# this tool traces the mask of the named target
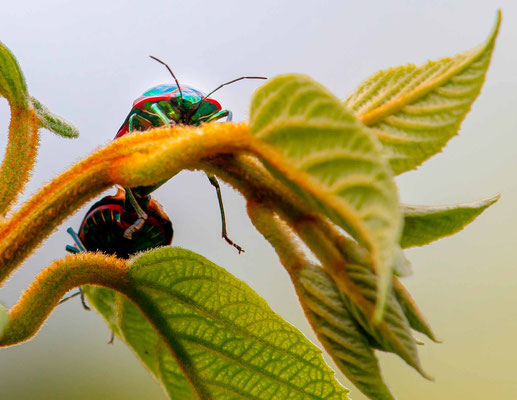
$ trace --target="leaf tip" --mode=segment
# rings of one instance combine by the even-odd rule
[[[65,119],[53,113],[44,105],[37,99],[32,96],[30,99],[35,110],[41,127],[46,129],[53,133],[65,138],[71,139],[79,137],[79,132],[77,128]]]
[[[435,382],[435,378],[432,376],[428,374],[424,371],[421,368],[419,371],[422,376],[426,379],[431,382]]]
[[[493,27],[489,35],[486,45],[487,46],[493,43],[498,35],[502,19],[502,12],[499,8],[496,12],[496,19]]]
[[[501,198],[501,194],[499,193],[496,194],[490,197],[485,200],[486,206],[486,208],[494,204]]]

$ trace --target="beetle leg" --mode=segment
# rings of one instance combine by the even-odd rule
[[[127,199],[128,199],[131,205],[136,212],[139,218],[128,228],[124,231],[123,236],[125,238],[131,240],[133,233],[141,229],[144,225],[145,221],[148,217],[144,210],[140,206],[133,193],[131,189],[126,187],[125,190]],[[134,130],[133,120],[139,117],[136,113],[132,114],[129,120],[129,125],[128,129],[130,133]],[[151,108],[154,110],[153,106],[157,106],[158,112],[155,110],[160,117],[166,118],[165,114],[161,110],[155,103]]]
[[[133,132],[134,128],[134,121],[138,114],[134,113],[130,116],[128,123],[128,130],[129,132]]]
[[[79,287],[79,291],[61,299],[58,304],[61,304],[79,295],[80,295],[81,300],[83,308],[87,311],[90,311],[91,309],[86,303],[83,290],[80,288]]]
[[[142,116],[135,113],[134,113],[130,115],[128,122],[128,132],[132,133],[131,132],[135,131],[135,121],[137,120],[141,123],[139,124],[146,126],[145,130],[146,129],[153,127],[152,122]]]
[[[78,251],[75,251],[75,253],[80,252],[85,252],[87,251],[84,245],[78,235],[73,229],[74,228],[69,227],[67,230],[67,231],[72,237],[78,248]],[[69,246],[67,246],[67,250],[69,250]],[[70,246],[70,248],[75,248],[71,246]]]
[[[80,250],[77,249],[77,247],[69,245],[66,245],[65,250],[70,253],[75,254],[80,253]]]
[[[76,292],[68,296],[61,299],[58,304],[61,304],[69,300],[70,299],[75,297],[81,294],[81,292],[79,291]]]
[[[226,242],[236,248],[239,253],[246,251],[241,247],[235,243],[228,237],[226,225],[225,214],[223,202],[219,183],[215,176],[207,174],[207,176],[211,184],[215,187],[217,195],[220,211],[222,226],[222,236]]]
[[[171,126],[171,121],[167,116],[160,106],[156,103],[151,104],[151,108],[157,115],[167,128]]]
[[[226,122],[231,121],[232,115],[231,111],[227,110],[221,110],[209,116],[203,121],[201,122],[206,122],[206,123],[217,120],[222,118],[227,117],[228,117]]]
[[[132,239],[133,233],[141,229],[148,217],[147,213],[142,209],[135,197],[131,188],[125,188],[126,192],[126,196],[132,206],[136,212],[139,218],[128,228],[124,232],[123,236],[127,239]]]
[[[86,249],[79,236],[73,229],[74,228],[68,227],[67,231],[72,237],[77,246],[73,246],[67,245],[66,250],[74,254],[82,252],[86,252]],[[79,291],[60,300],[59,303],[60,304],[80,294],[82,304],[84,309],[90,311],[90,307],[86,303],[84,293],[80,287]]]
[[[88,311],[91,311],[90,307],[86,304],[84,292],[80,287],[79,289],[80,297],[83,308]]]

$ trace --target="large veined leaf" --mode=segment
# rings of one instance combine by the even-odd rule
[[[384,382],[382,377],[377,359],[364,331],[356,321],[341,297],[339,290],[329,276],[325,273],[321,267],[314,265],[307,265],[296,274],[294,283],[301,303],[309,321],[317,334],[320,341],[331,356],[339,368],[348,378],[354,384],[366,395],[372,399],[379,400],[394,400],[394,397]]]
[[[12,104],[23,108],[27,108],[27,89],[24,77],[16,60],[7,47],[5,47],[0,41],[0,95],[8,99]]]
[[[45,106],[35,98],[33,96],[31,100],[41,125],[41,126],[54,133],[60,136],[68,138],[77,138],[79,135],[77,128],[63,118],[53,113]]]
[[[325,364],[318,349],[293,327],[276,315],[263,300],[246,285],[221,268],[195,253],[180,248],[162,248],[145,254],[132,261],[130,275],[138,308],[123,296],[110,290],[96,287],[86,287],[86,293],[93,306],[102,314],[117,335],[131,347],[157,379],[161,382],[172,399],[222,399],[226,400],[259,399],[347,399],[347,390],[337,383],[332,372]]]
[[[383,145],[393,170],[398,174],[415,168],[431,156],[439,152],[458,131],[462,122],[480,91],[489,65],[500,23],[501,15],[499,11],[495,26],[487,41],[481,45],[464,53],[437,61],[431,61],[421,66],[409,65],[401,66],[381,71],[373,75],[361,84],[348,98],[345,103],[357,116],[379,139]]]
[[[325,214],[370,250],[374,266],[380,278],[379,293],[380,304],[384,300],[391,277],[391,269],[395,247],[398,243],[401,225],[397,191],[390,168],[381,151],[379,143],[339,101],[323,87],[308,77],[300,75],[284,75],[273,79],[256,91],[251,103],[250,126],[252,134],[280,151],[275,160],[265,163],[271,172],[311,206]]]
[[[404,217],[404,226],[400,243],[402,248],[407,248],[415,246],[421,246],[444,237],[451,235],[461,230],[471,222],[487,208],[496,202],[501,197],[498,195],[492,197],[474,202],[445,206],[415,206],[403,205],[402,210]]]

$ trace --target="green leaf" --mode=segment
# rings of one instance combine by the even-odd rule
[[[76,138],[79,136],[79,132],[77,128],[63,118],[53,113],[33,96],[31,99],[37,115],[41,126],[46,129],[60,136],[67,138]]]
[[[371,399],[378,400],[394,400],[395,398],[383,380],[377,359],[365,333],[356,321],[341,297],[339,290],[332,280],[319,266],[307,265],[295,277],[295,286],[301,303],[308,319],[328,353],[332,356],[336,364],[352,383]]]
[[[5,308],[1,303],[0,305],[0,338],[2,337],[5,329],[8,324],[9,320],[9,312],[7,308]]]
[[[221,268],[195,253],[180,248],[163,248],[143,254],[132,261],[130,276],[134,289],[133,297],[138,307],[121,295],[102,288],[87,287],[86,292],[92,304],[104,317],[117,335],[131,347],[157,379],[162,383],[171,398],[184,400],[193,399],[347,399],[347,391],[334,379],[333,372],[324,364],[320,351],[293,327],[276,315],[263,300],[246,285]]]
[[[416,343],[411,331],[408,321],[401,307],[392,291],[390,291],[386,301],[386,307],[383,320],[377,323],[373,323],[369,317],[364,315],[361,311],[344,292],[341,292],[341,297],[356,320],[366,333],[374,339],[372,345],[385,351],[392,352],[398,355],[407,363],[418,371],[424,378],[431,379],[422,369],[417,352]],[[346,268],[351,280],[359,289],[365,298],[373,304],[376,298],[376,284],[377,278],[368,267],[352,264],[348,264]]]
[[[492,197],[474,202],[445,206],[415,206],[403,205],[402,209],[405,219],[403,232],[400,243],[402,248],[407,248],[415,246],[422,246],[436,240],[453,234],[461,230],[471,222],[487,208],[496,202],[500,198],[500,194]]]
[[[409,276],[413,273],[412,266],[410,262],[401,248],[397,247],[394,260],[393,269],[394,275],[400,277],[404,277]]]
[[[284,75],[272,79],[255,93],[251,105],[250,126],[252,134],[279,150],[281,154],[276,154],[276,160],[265,162],[272,174],[283,182],[310,206],[323,213],[369,249],[374,267],[380,278],[378,311],[381,307],[390,281],[395,247],[398,243],[401,226],[397,192],[390,167],[383,156],[378,142],[340,102],[323,87],[308,77],[300,75]]]
[[[394,278],[393,285],[393,291],[408,321],[411,328],[426,335],[435,342],[440,342],[434,334],[431,328],[409,293],[398,279]]]
[[[25,79],[16,59],[14,56],[4,44],[0,42],[0,95],[6,98],[11,104],[21,108],[28,108],[28,94]]]
[[[381,71],[367,78],[345,102],[346,106],[353,110],[361,121],[378,137],[384,148],[394,171],[398,174],[415,168],[433,155],[439,152],[451,138],[457,134],[462,122],[480,91],[485,78],[500,25],[501,15],[499,10],[494,29],[485,43],[471,50],[453,57],[429,62],[421,66],[409,65],[401,66]]]

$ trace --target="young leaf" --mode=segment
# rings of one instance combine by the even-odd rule
[[[461,230],[471,222],[487,208],[496,202],[500,198],[500,194],[486,199],[467,203],[459,204],[448,206],[415,206],[403,205],[402,210],[404,217],[404,226],[400,243],[402,248],[407,248],[415,246],[422,246],[443,237],[449,236]]]
[[[60,136],[67,138],[77,138],[79,135],[79,130],[70,123],[63,118],[53,113],[33,96],[31,99],[38,118],[41,126],[42,127]]]
[[[101,312],[116,334],[130,346],[166,389],[171,398],[196,399],[347,399],[347,391],[335,381],[332,371],[324,364],[320,351],[293,327],[285,322],[270,309],[266,303],[246,285],[221,268],[192,252],[177,248],[163,248],[145,254],[133,260],[129,274],[135,289],[131,296],[138,308],[124,297],[104,289],[87,287],[86,292],[93,306]]]
[[[461,124],[472,104],[480,92],[490,61],[502,14],[498,12],[495,27],[486,42],[471,50],[453,57],[429,62],[421,66],[407,65],[381,71],[373,75],[361,84],[345,101],[346,106],[353,110],[361,121],[371,128],[371,132],[377,136],[384,147],[393,169],[397,174],[413,169],[441,150],[450,139],[457,134]]]
[[[395,276],[402,277],[410,276],[413,272],[411,262],[407,258],[405,254],[402,249],[398,246],[396,250],[394,259],[393,270]]]
[[[324,88],[308,77],[299,75],[285,75],[274,78],[256,92],[252,100],[250,116],[250,131],[257,137],[281,151],[274,160],[271,156],[266,164],[272,173],[308,204],[325,214],[370,250],[374,266],[380,278],[378,305],[382,305],[391,277],[391,269],[395,247],[398,242],[401,221],[399,211],[397,190],[392,177],[392,172],[382,154],[378,142],[337,99]],[[282,155],[289,161],[284,162]]]
[[[393,279],[393,291],[412,329],[413,329],[426,335],[435,342],[439,342],[439,341],[434,334],[430,326],[417,306],[415,302],[409,293],[400,281],[396,278]]]
[[[336,364],[352,383],[371,399],[380,400],[394,400],[395,398],[383,380],[377,359],[366,337],[365,333],[355,320],[340,295],[339,290],[331,279],[320,267],[308,264],[296,274],[294,283],[301,303],[308,319],[328,353],[332,356]]]
[[[25,186],[35,162],[39,140],[38,130],[40,126],[44,126],[56,132],[74,134],[73,129],[65,131],[72,126],[66,126],[35,100],[34,104],[38,110],[34,110],[31,106],[24,77],[22,72],[15,58],[8,48],[0,42],[0,96],[4,96],[8,100],[11,111],[11,121],[9,127],[9,140],[5,155],[0,170],[0,216],[5,215]],[[41,122],[44,117],[47,121]]]
[[[422,369],[418,355],[415,340],[411,333],[409,324],[400,305],[394,295],[392,291],[390,291],[387,298],[383,321],[375,324],[366,316],[359,309],[344,292],[340,292],[343,300],[360,326],[374,339],[375,343],[379,344],[381,349],[385,351],[392,352],[398,355],[411,366],[417,370],[424,378],[431,379]],[[360,265],[348,264],[347,271],[355,285],[360,289],[366,299],[373,303],[375,302],[376,294],[376,285],[377,277],[373,274],[369,268]]]
[[[16,59],[6,46],[0,42],[0,96],[6,97],[12,106],[13,106],[25,109],[28,108],[28,94],[25,79]]]

